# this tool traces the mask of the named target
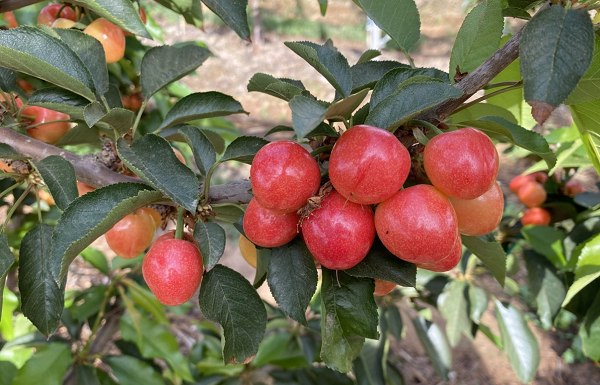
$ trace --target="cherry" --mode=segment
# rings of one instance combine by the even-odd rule
[[[375,226],[379,237],[386,248],[393,254],[406,261],[419,264],[437,262],[449,255],[454,246],[458,232],[456,215],[448,198],[433,186],[421,184],[401,190],[387,200],[377,206],[375,214]]]
[[[142,211],[143,211],[149,214],[153,219],[155,223],[156,228],[158,228],[162,226],[162,217],[160,213],[159,213],[154,209],[150,207],[144,207],[137,210]]]
[[[369,251],[375,238],[375,228],[373,220],[373,212],[369,206],[365,206],[349,201],[334,190],[321,202],[321,207],[315,210],[306,218],[302,222],[302,231],[306,245],[313,256],[321,265],[333,270],[342,270],[350,268],[362,261]]]
[[[480,131],[473,128],[464,128],[455,131],[443,133],[436,136],[425,146],[423,162],[425,170],[432,184],[444,194],[461,199],[473,199],[481,195],[490,189],[497,177],[499,166],[499,159],[497,151],[491,139]]]
[[[29,95],[30,94],[34,91],[34,89],[33,85],[24,79],[18,79],[17,82],[18,86],[27,94]]]
[[[31,117],[35,118],[29,125],[39,124],[41,125],[27,129],[27,133],[32,137],[43,142],[53,144],[59,141],[67,132],[70,128],[70,122],[53,122],[56,120],[68,120],[69,116],[63,113],[36,106],[30,106],[23,109],[22,113],[26,118]]]
[[[499,184],[495,182],[491,189],[482,195],[472,200],[464,200],[448,197],[456,213],[458,222],[458,229],[460,233],[473,236],[479,236],[487,234],[494,230],[499,224],[502,218],[504,207],[504,198]]]
[[[307,199],[314,195],[318,190],[321,178],[319,167],[308,151],[295,142],[283,140],[269,143],[260,149],[254,157],[250,173],[253,194],[260,205],[266,209],[282,213],[294,212],[306,204]]]
[[[510,181],[509,186],[510,191],[514,193],[514,194],[518,194],[519,189],[526,183],[528,182],[535,181],[535,178],[530,174],[526,174],[528,175],[518,175],[516,176]]]
[[[257,266],[257,251],[255,245],[247,239],[244,235],[240,235],[238,245],[239,243],[239,248],[242,256],[246,261],[250,265],[254,268],[258,267]]]
[[[77,187],[79,194],[79,196],[81,196],[87,193],[95,190],[95,188],[84,183],[78,181],[77,183]]]
[[[50,206],[55,205],[55,201],[51,194],[48,191],[41,189],[39,190],[38,191],[38,195],[40,199]]]
[[[372,204],[381,202],[390,197],[400,189],[408,177],[411,163],[408,151],[393,134],[383,129],[366,125],[358,125],[347,130],[337,141],[331,153],[329,161],[329,177],[335,189],[343,196],[359,204]]]
[[[535,172],[531,174],[532,176],[538,183],[543,184],[547,181],[548,177],[549,176],[545,173],[540,171],[539,172]]]
[[[133,111],[139,111],[142,105],[143,100],[141,96],[141,93],[134,93],[130,95],[126,95],[122,96],[122,101],[124,108],[129,109]]]
[[[142,274],[150,289],[161,303],[168,306],[178,306],[190,300],[198,288],[202,279],[203,271],[202,257],[196,244],[185,239],[174,239],[174,232],[169,232],[158,238],[147,253],[142,263]]]
[[[75,21],[65,18],[57,18],[51,25],[51,27],[55,28],[59,28],[68,29],[74,26],[76,23]]]
[[[8,25],[7,26],[9,29],[18,27],[18,22],[17,22],[13,12],[11,11],[9,11],[2,14],[4,18]]]
[[[260,246],[269,248],[281,246],[291,241],[297,235],[298,229],[298,222],[300,218],[295,212],[285,213],[280,213],[269,210],[261,206],[254,197],[247,206],[243,221],[243,227],[247,238],[255,244]]]
[[[428,270],[436,272],[444,272],[449,271],[456,267],[460,261],[462,256],[462,245],[460,236],[458,236],[450,254],[442,260],[435,262],[419,264],[418,263],[417,267]]]
[[[90,35],[99,40],[103,47],[105,53],[106,63],[116,63],[124,57],[125,47],[125,37],[122,29],[107,20],[103,18],[98,18],[86,27],[83,32]]]
[[[139,12],[140,18],[143,24],[146,24],[147,22],[147,16],[144,10],[140,5],[139,8]],[[133,35],[130,32],[124,31],[124,35],[127,36]],[[128,108],[127,106],[126,108]]]
[[[542,204],[546,201],[547,194],[543,186],[535,181],[525,183],[519,190],[518,193],[518,197],[520,201],[528,207],[534,207],[538,206]]]
[[[376,279],[374,280],[375,286],[374,295],[377,296],[384,296],[390,293],[396,286],[397,285],[393,282],[386,281],[384,280]]]
[[[77,20],[76,15],[73,9],[63,4],[50,4],[42,9],[39,14],[37,19],[38,24],[50,26],[59,18],[75,21]]]
[[[585,192],[585,191],[583,187],[579,182],[571,180],[572,181],[567,182],[564,189],[565,195],[570,196],[568,197],[573,197],[578,194]]]
[[[546,210],[542,208],[538,207],[533,207],[525,210],[521,219],[522,226],[533,225],[544,226],[548,226],[551,221],[551,217],[550,213]]]
[[[155,235],[156,225],[154,219],[147,211],[141,210],[136,210],[135,212],[126,216],[111,228],[105,235],[106,240],[110,248],[119,256],[126,259],[130,259],[139,255],[150,246]]]

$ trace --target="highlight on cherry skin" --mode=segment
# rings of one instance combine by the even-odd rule
[[[106,63],[116,63],[124,57],[125,47],[125,36],[122,29],[104,18],[98,18],[88,25],[83,31],[85,33],[94,37],[102,44],[105,54]]]

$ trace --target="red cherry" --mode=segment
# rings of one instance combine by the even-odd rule
[[[526,183],[528,182],[535,181],[535,178],[530,174],[526,174],[528,175],[518,175],[516,176],[510,181],[509,186],[510,191],[514,193],[514,194],[518,194],[519,189]]]
[[[103,47],[105,53],[106,63],[116,63],[124,57],[125,47],[125,37],[122,29],[107,20],[103,18],[98,18],[86,27],[83,32],[99,40]]]
[[[525,210],[521,219],[522,226],[532,225],[543,226],[548,226],[551,221],[551,217],[550,213],[546,210],[542,208],[538,207],[533,207]]]
[[[263,208],[254,197],[248,205],[245,212],[243,222],[244,231],[248,239],[253,243],[260,246],[269,248],[281,246],[289,242],[294,239],[298,232],[298,223],[300,218],[295,212],[285,213],[279,213]]]
[[[565,195],[572,197],[573,197],[578,194],[585,192],[584,188],[579,182],[571,180],[572,181],[567,182],[564,189]]]
[[[135,212],[126,216],[113,226],[105,235],[106,240],[110,248],[119,256],[126,259],[130,259],[139,255],[150,246],[154,237],[156,227],[154,219],[147,211],[141,210],[136,210]]]
[[[542,185],[534,181],[525,183],[518,191],[518,197],[520,201],[528,207],[534,207],[538,206],[542,204],[546,201],[547,195],[546,191]]]
[[[22,109],[22,115],[29,117],[34,117],[33,122],[29,125],[34,125],[41,124],[41,125],[27,129],[27,133],[32,137],[43,142],[53,144],[59,141],[67,132],[70,128],[70,122],[53,122],[56,120],[68,120],[69,116],[63,113],[36,106],[30,106]],[[47,122],[52,122],[54,123],[45,123]]]
[[[462,245],[460,236],[458,236],[450,254],[446,257],[440,261],[422,264],[418,264],[417,267],[428,270],[436,272],[445,272],[451,270],[458,265],[462,256]]]
[[[11,11],[9,11],[2,14],[4,18],[8,25],[7,25],[9,29],[18,27],[18,24],[15,17],[13,12]]]
[[[396,286],[397,285],[393,282],[386,281],[384,280],[376,279],[374,280],[375,286],[374,295],[377,296],[384,296],[390,293]]]
[[[358,125],[347,130],[337,141],[332,151],[329,161],[329,177],[335,189],[343,196],[359,204],[372,204],[381,202],[390,197],[399,190],[407,179],[410,169],[410,156],[407,150],[394,135],[383,129],[365,125]]]
[[[95,188],[88,185],[84,183],[78,181],[77,183],[77,187],[79,195],[80,196],[81,196],[87,193],[95,190]]]
[[[250,175],[253,194],[260,205],[266,209],[282,213],[289,212],[294,212],[306,204],[307,199],[314,195],[318,190],[321,178],[319,167],[308,151],[298,144],[291,141],[276,141],[266,145],[259,150],[253,159]]]
[[[50,26],[59,18],[68,19],[73,21],[77,21],[76,15],[73,9],[63,4],[50,4],[41,10],[38,16],[38,24]],[[60,9],[60,15],[58,14]]]
[[[365,206],[349,201],[334,190],[321,202],[321,207],[312,212],[310,216],[302,221],[302,231],[306,245],[313,256],[321,265],[333,270],[344,270],[354,266],[363,260],[372,246],[375,236],[375,228],[373,220],[373,212],[369,206]]]
[[[197,246],[187,240],[170,238],[163,235],[164,238],[156,240],[144,258],[142,265],[142,274],[150,289],[161,303],[168,306],[178,306],[190,300],[198,288],[202,279],[203,271],[202,257]]]
[[[437,262],[449,255],[454,245],[458,232],[456,215],[448,198],[433,186],[420,184],[401,190],[387,200],[377,206],[375,214],[375,226],[379,237],[386,248],[393,254],[406,261],[419,264]]]
[[[499,166],[499,159],[497,151],[493,143],[488,136],[473,128],[465,128],[437,135],[425,146],[423,163],[425,170],[432,184],[444,194],[461,199],[474,199],[486,192],[491,188],[497,177]]]
[[[457,215],[459,233],[467,235],[476,236],[487,234],[495,229],[499,224],[502,218],[504,207],[504,198],[499,184],[495,183],[492,188],[482,195],[472,200],[464,200],[448,197]]]

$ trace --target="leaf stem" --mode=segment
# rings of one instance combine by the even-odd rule
[[[39,223],[42,223],[43,219],[42,218],[42,214],[40,206],[40,201],[41,201],[39,193],[39,188],[36,184],[34,188],[34,189],[36,200],[36,209]]]
[[[333,147],[333,145],[328,145],[317,148],[310,153],[312,157],[322,153],[330,151]]]
[[[416,67],[416,66],[413,60],[407,51],[402,50],[402,51],[405,56],[411,67],[411,68],[415,69]]]
[[[509,86],[516,85],[523,81],[508,81],[504,82],[490,83],[486,85],[481,89],[489,89],[507,86]]]
[[[23,178],[24,175],[19,173],[13,172],[4,172],[0,173],[0,180],[8,178]],[[0,196],[1,198],[1,194]]]
[[[449,114],[452,115],[468,108],[483,101],[503,93],[518,89],[523,87],[522,81],[515,84],[496,91],[492,92],[474,100],[468,103],[463,104]]]
[[[26,189],[22,195],[15,201],[13,205],[8,212],[6,216],[6,219],[1,229],[0,230],[0,234],[4,233],[7,225],[12,216],[18,207],[23,201],[27,195],[28,195],[32,188],[32,184],[26,188]]]
[[[147,104],[147,101],[145,100],[144,99],[136,117],[134,124],[132,128],[132,138],[135,138],[135,135],[143,113]]]
[[[183,239],[184,220],[184,216],[186,211],[183,207],[179,207],[178,210],[178,214],[176,228],[174,239]]]
[[[206,176],[204,181],[203,192],[201,198],[201,203],[203,204],[207,204],[208,202],[210,191],[210,182],[215,169],[221,163],[218,161],[213,164],[213,165],[209,170]]]
[[[8,188],[4,191],[0,193],[0,199],[1,199],[7,195],[12,191],[17,188],[23,184],[23,182],[18,182],[20,183],[15,183],[15,184]]]
[[[407,126],[411,127],[418,126],[426,127],[437,135],[444,133],[438,127],[429,122],[421,120],[416,119],[412,119],[407,122],[406,125]]]

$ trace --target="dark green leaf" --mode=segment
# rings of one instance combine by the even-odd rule
[[[379,341],[367,339],[365,342],[358,357],[354,361],[354,373],[357,379],[357,385],[386,385],[384,373],[384,366],[386,361],[384,358],[385,349],[383,349],[383,343]]]
[[[25,160],[29,158],[22,155],[21,155],[15,150],[10,146],[4,143],[0,143],[0,158],[7,159]]]
[[[71,202],[79,196],[77,188],[77,183],[74,166],[62,157],[57,155],[52,155],[39,161],[32,163],[39,172],[48,188],[56,204],[61,210],[65,210]]]
[[[39,346],[34,354],[16,374],[13,381],[12,385],[35,385],[39,384],[50,385],[62,385],[63,376],[71,363],[71,353],[68,345],[60,343],[52,343]]]
[[[194,229],[194,238],[198,244],[202,256],[205,269],[212,269],[217,264],[225,249],[225,243],[226,237],[224,229],[214,222],[197,222]]]
[[[250,80],[247,87],[249,92],[260,92],[288,101],[301,94],[304,88],[283,79],[279,79],[267,74],[257,73]]]
[[[307,322],[305,317],[305,313],[310,301],[316,290],[317,286],[317,270],[312,256],[300,238],[296,237],[293,241],[287,244],[273,249],[267,271],[267,281],[271,292],[277,303],[280,307],[289,317],[306,326]]]
[[[387,326],[390,333],[395,337],[397,341],[400,341],[402,338],[404,328],[404,324],[398,307],[394,306],[386,307]]]
[[[38,106],[68,114],[73,119],[83,119],[84,115],[84,108],[89,104],[88,100],[76,94],[61,88],[53,86],[35,90],[32,94],[28,101],[28,105]]]
[[[578,194],[574,197],[574,201],[578,204],[584,207],[589,208],[593,208],[599,205],[600,205],[600,194],[597,193],[585,192],[584,193]]]
[[[252,361],[252,365],[255,367],[260,367],[272,362],[272,361],[277,359],[284,355],[287,348],[291,340],[291,335],[286,332],[272,334],[264,339],[260,344],[256,357]]]
[[[368,89],[363,89],[363,90],[344,99],[338,101],[327,108],[326,113],[325,119],[340,120],[341,117],[346,120],[350,119],[351,115],[361,104],[363,102],[369,91]]]
[[[84,118],[85,122],[89,127],[93,127],[97,123],[107,114],[106,110],[103,104],[97,101],[91,103],[84,108]]]
[[[410,51],[418,41],[420,37],[420,19],[418,10],[414,0],[381,1],[375,0],[359,0],[360,5],[377,26],[387,33],[400,47],[405,52]]]
[[[101,385],[99,380],[96,374],[94,366],[80,365],[75,365],[73,369],[75,370],[77,378],[77,385]]]
[[[265,145],[269,142],[265,139],[253,136],[241,136],[237,138],[227,147],[223,156],[219,161],[220,163],[227,161],[234,160],[249,164],[251,164],[256,153]]]
[[[142,179],[152,186],[166,195],[179,205],[195,214],[199,199],[199,185],[195,174],[189,168],[179,161],[169,143],[157,135],[150,134],[142,137],[128,146],[124,140],[120,138],[117,144],[117,153],[124,163]]]
[[[157,372],[148,364],[131,356],[122,355],[118,356],[107,356],[103,357],[103,362],[111,368],[113,374],[118,380],[120,385],[138,385],[142,384],[147,385],[165,385],[161,375]]]
[[[0,234],[0,292],[3,293],[4,289],[5,282],[8,271],[15,261],[15,258],[8,245],[7,238],[5,234]],[[2,318],[2,305],[3,297],[4,296],[0,295],[0,321]]]
[[[436,372],[443,380],[448,380],[448,375],[451,369],[452,361],[451,351],[449,346],[441,331],[437,325],[430,322],[421,317],[412,319],[417,335]]]
[[[600,94],[600,37],[595,37],[594,51],[591,62],[589,67],[577,85],[577,86],[569,96],[565,102],[565,104],[581,104],[598,98]]]
[[[213,145],[208,138],[199,127],[193,126],[186,126],[179,128],[179,132],[184,136],[186,141],[192,150],[195,162],[201,175],[205,176],[216,161],[216,151]]]
[[[506,254],[500,244],[494,241],[490,242],[482,240],[481,238],[470,236],[461,235],[462,244],[483,262],[492,273],[501,286],[504,286],[504,284],[506,273]]]
[[[211,206],[215,215],[215,219],[218,220],[229,223],[236,223],[244,214],[244,209],[240,206],[236,204],[232,203],[223,203],[221,204],[212,204]]]
[[[458,33],[451,53],[449,73],[451,81],[453,82],[458,69],[461,73],[470,73],[495,52],[498,48],[504,25],[500,1],[498,0],[488,0],[479,4],[469,12],[462,25]]]
[[[0,373],[2,373],[2,376],[0,376],[0,385],[9,385],[13,384],[13,379],[18,370],[18,368],[12,363],[8,361],[0,361]],[[1,83],[0,86],[1,89]],[[0,306],[1,308],[1,303]]]
[[[565,299],[562,305],[563,307],[571,301],[575,295],[595,280],[600,277],[600,258],[598,257],[600,254],[600,235],[597,235],[589,240],[579,249],[580,251],[578,258],[577,266],[575,270],[575,281],[569,288]],[[576,258],[574,254],[571,258]]]
[[[113,108],[99,121],[107,124],[115,129],[119,134],[123,135],[127,133],[131,129],[132,125],[135,115],[131,110],[120,108]]]
[[[214,91],[208,92],[201,92],[188,95],[177,102],[166,115],[164,120],[159,130],[193,120],[220,116],[224,116],[239,113],[246,113],[240,103],[228,95]]]
[[[339,133],[330,125],[323,122],[323,123],[319,124],[316,128],[309,132],[306,136],[308,138],[313,138],[319,136],[338,137]]]
[[[374,49],[369,49],[363,53],[357,62],[357,64],[363,63],[369,61],[370,61],[375,58],[381,56],[381,51]]]
[[[531,16],[527,11],[517,8],[511,7],[507,7],[502,9],[502,16],[505,17],[509,17],[518,18],[526,20],[530,20]]]
[[[446,321],[446,333],[451,346],[457,346],[460,340],[462,333],[469,335],[471,328],[471,321],[469,313],[469,307],[468,286],[466,282],[458,280],[452,280],[441,295],[438,298],[437,303],[439,311]]]
[[[298,138],[303,138],[321,124],[325,118],[327,113],[327,108],[323,104],[316,100],[302,95],[300,95],[293,98],[289,103],[292,113],[292,119],[294,131],[295,131]]]
[[[539,12],[525,25],[520,42],[520,67],[523,78],[525,99],[533,108],[532,114],[539,123],[543,123],[554,108],[566,100],[590,66],[594,49],[594,30],[589,14],[585,9],[577,10],[568,10],[560,7],[550,7]]]
[[[495,309],[504,349],[515,372],[520,381],[527,383],[531,381],[535,375],[540,361],[540,354],[538,344],[536,338],[529,328],[523,315],[518,309],[511,305],[507,307],[495,299]]]
[[[585,355],[595,361],[600,361],[600,292],[595,298],[594,302],[589,308],[584,321],[579,330],[579,337],[581,338],[583,351]]]
[[[393,282],[399,285],[415,287],[416,281],[416,266],[400,259],[389,252],[377,238],[371,249],[365,258],[357,265],[344,272],[356,277],[365,277],[383,280]]]
[[[292,132],[293,130],[293,128],[288,126],[280,125],[279,125],[270,129],[265,135],[266,136],[279,132]]]
[[[111,108],[123,108],[122,99],[121,94],[118,88],[115,84],[109,84],[109,90],[104,95],[105,98],[110,109]]]
[[[395,61],[363,61],[365,62],[360,62],[351,67],[352,81],[352,92],[355,93],[365,88],[372,89],[383,76],[391,70],[399,67],[402,68],[410,68],[409,66]]]
[[[74,260],[77,255],[96,239],[110,229],[126,215],[161,198],[162,192],[152,190],[149,186],[139,183],[119,183],[103,187],[84,195],[73,201],[69,207],[62,214],[53,233],[52,244],[52,252],[51,256],[53,275],[59,284],[66,277],[70,263]]]
[[[247,0],[230,0],[225,2],[218,0],[201,0],[208,8],[222,19],[225,23],[228,26],[241,38],[248,41],[250,37],[249,27],[246,12],[246,8],[248,4]]]
[[[366,278],[357,278],[350,276],[342,271],[335,271],[322,268],[322,279],[321,294],[322,300],[321,309],[322,313],[321,328],[323,343],[321,353],[321,358],[328,367],[341,372],[350,372],[352,362],[359,354],[365,338],[378,339],[378,334],[377,330],[378,320],[377,308],[373,297],[374,285],[373,280]]]
[[[253,283],[253,286],[257,289],[263,284],[265,279],[266,279],[268,266],[269,266],[272,252],[272,249],[257,247],[257,264],[255,276]]]
[[[101,141],[99,135],[99,130],[96,128],[92,128],[88,127],[85,123],[81,123],[76,126],[70,129],[55,145],[59,147],[67,145],[88,144],[93,146],[97,148],[101,146]]]
[[[478,286],[470,284],[468,289],[469,301],[470,304],[469,315],[471,319],[475,324],[479,324],[482,314],[487,310],[488,302],[488,298],[485,290]]]
[[[108,92],[109,86],[108,72],[105,61],[105,54],[102,44],[95,38],[78,30],[61,28],[56,28],[55,31],[60,37],[77,55],[88,69],[90,73],[98,95],[102,95]]]
[[[132,2],[125,2],[109,0],[80,0],[80,2],[100,16],[104,17],[116,25],[125,30],[136,35],[147,38],[152,39],[141,20],[139,15],[139,11],[135,8]]]
[[[199,300],[200,308],[204,317],[218,323],[222,326],[224,339],[223,352],[224,363],[241,363],[256,353],[260,342],[263,338],[265,332],[267,317],[263,303],[253,287],[244,277],[235,271],[222,265],[217,265],[205,274],[200,289]]]
[[[285,45],[301,57],[306,61],[328,80],[328,81],[342,97],[346,97],[350,95],[352,90],[352,77],[349,65],[346,58],[328,41],[325,45],[321,45],[306,41],[299,42],[286,42]]]
[[[0,66],[0,90],[7,92],[14,90],[17,84],[17,72]]]
[[[142,93],[145,99],[149,100],[152,95],[167,85],[176,81],[193,71],[203,63],[211,54],[208,49],[196,45],[188,44],[180,47],[166,46],[154,47],[146,52],[142,60],[141,67],[141,81]]]
[[[83,259],[89,263],[94,267],[104,274],[108,276],[110,275],[110,269],[108,261],[106,257],[103,252],[92,247],[88,247],[82,251],[80,255]]]
[[[527,226],[520,231],[524,237],[535,251],[546,257],[550,261],[558,268],[564,267],[566,264],[566,259],[564,253],[564,249],[563,242],[566,236],[566,235],[562,230],[548,226]]]
[[[325,16],[327,10],[328,4],[328,0],[318,0],[321,14],[323,16]]]

